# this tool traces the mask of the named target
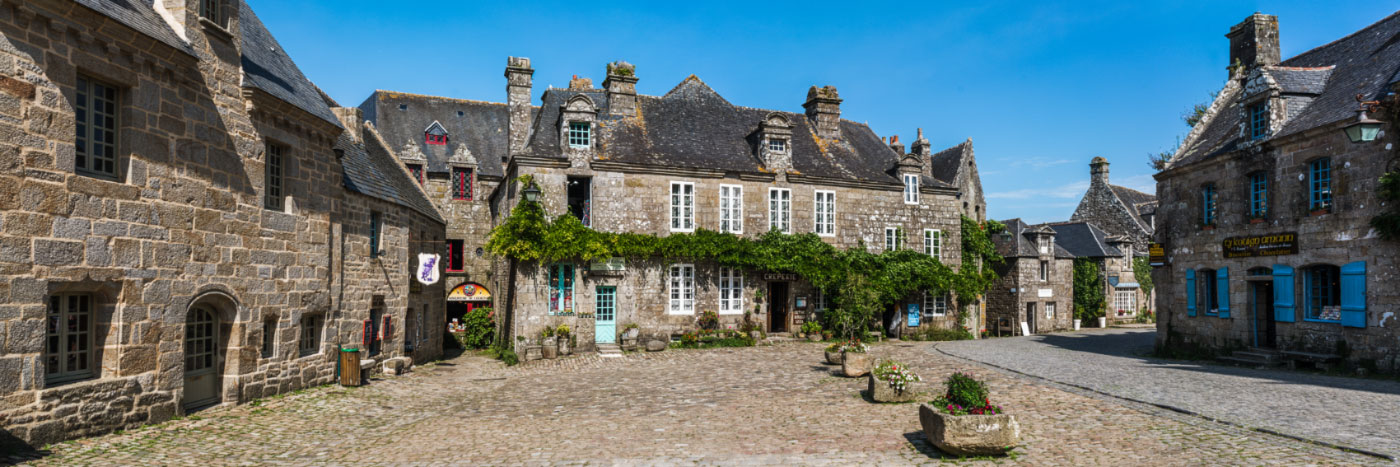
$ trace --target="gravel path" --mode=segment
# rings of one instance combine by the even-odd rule
[[[1262,370],[1148,358],[1155,338],[1155,330],[1133,329],[1108,329],[1036,336],[939,343],[935,351],[1078,387],[1082,387],[1128,399],[1182,409],[1230,423],[1400,457],[1400,382],[1349,378],[1276,370]]]

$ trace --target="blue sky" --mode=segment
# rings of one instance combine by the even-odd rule
[[[1041,222],[1068,219],[1087,186],[1089,160],[1096,155],[1110,159],[1112,183],[1155,193],[1146,156],[1171,147],[1188,131],[1180,115],[1224,84],[1228,53],[1227,30],[1255,11],[1279,16],[1284,59],[1354,32],[1400,9],[1398,1],[1248,2],[921,2],[916,4],[871,2],[509,2],[318,0],[293,1],[248,0],[308,77],[345,106],[359,105],[375,88],[497,102],[505,100],[504,66],[508,55],[531,57],[535,70],[535,99],[550,85],[564,88],[574,73],[601,83],[605,63],[622,58],[636,65],[641,94],[661,95],[693,73],[734,104],[799,112],[810,85],[836,85],[841,93],[843,118],[867,123],[882,136],[897,134],[907,143],[921,126],[937,150],[973,138],[991,218]]]

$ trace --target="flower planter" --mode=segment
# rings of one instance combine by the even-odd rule
[[[834,365],[838,365],[842,364],[842,352],[838,350],[837,351],[825,350],[826,363]]]
[[[558,357],[558,345],[555,339],[551,337],[543,340],[542,345],[542,353],[544,359],[554,359]]]
[[[822,337],[820,334],[814,333],[810,333],[807,335],[807,339],[812,342],[818,342],[822,341]]]
[[[1216,226],[1212,225],[1206,225],[1201,227],[1202,230],[1214,230]]]
[[[877,402],[908,402],[916,400],[918,396],[918,383],[907,383],[905,391],[898,391],[890,386],[887,381],[878,379],[873,373],[868,376],[869,384],[868,388],[871,398]]]
[[[1330,214],[1330,209],[1317,209],[1319,210],[1314,210],[1310,211],[1310,216],[1319,216],[1323,215]]]
[[[872,359],[869,353],[842,352],[842,371],[845,376],[854,378],[864,376],[870,372],[872,364]]]
[[[1106,317],[1099,317],[1098,320],[1098,327],[1101,328],[1106,328],[1107,326],[1107,321]]]
[[[571,347],[568,339],[564,338],[559,340],[558,345],[558,354],[562,356],[572,355],[572,347]]]
[[[1265,222],[1265,219],[1261,218],[1253,218],[1248,222],[1251,224],[1260,224]]]
[[[629,351],[634,351],[638,349],[639,345],[639,330],[636,328],[632,328],[624,331],[621,337],[621,344],[622,350]]]
[[[1081,327],[1081,321],[1077,319],[1075,319],[1073,323],[1073,328],[1075,331],[1079,331]]]
[[[920,422],[924,433],[930,442],[944,452],[959,456],[981,456],[1002,455],[1019,443],[1019,425],[1011,414],[985,415],[968,415],[956,416],[948,414],[928,404],[921,404],[919,410]]]
[[[543,359],[542,346],[538,345],[529,345],[525,347],[524,359],[527,361],[538,360]]]

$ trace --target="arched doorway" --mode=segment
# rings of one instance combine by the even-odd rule
[[[486,288],[478,284],[468,282],[456,286],[448,293],[445,317],[450,332],[455,324],[465,323],[464,317],[475,309],[489,307],[491,306],[492,295]]]
[[[210,406],[219,402],[222,376],[220,369],[220,325],[217,312],[208,305],[200,305],[192,306],[188,312],[185,328],[184,348],[185,364],[184,372],[185,376],[182,408],[187,412]]]

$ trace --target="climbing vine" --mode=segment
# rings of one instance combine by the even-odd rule
[[[1385,173],[1380,179],[1377,193],[1378,197],[1387,208],[1380,214],[1372,218],[1371,225],[1384,240],[1395,240],[1400,239],[1400,171],[1393,171]]]
[[[1134,257],[1132,265],[1134,272],[1134,276],[1140,286],[1144,296],[1150,297],[1155,286],[1151,275],[1152,269],[1149,257]],[[1150,304],[1144,304],[1144,307],[1149,309],[1154,305]]]
[[[493,254],[527,262],[590,261],[612,257],[669,261],[713,261],[723,266],[801,275],[817,288],[831,293],[836,306],[825,315],[823,326],[841,335],[858,336],[880,311],[919,291],[953,291],[964,305],[985,292],[999,276],[995,271],[1002,261],[989,236],[1004,230],[1004,225],[991,220],[984,224],[962,217],[962,264],[957,272],[930,255],[905,249],[872,254],[862,245],[841,251],[812,234],[787,234],[771,231],[752,239],[698,228],[694,233],[673,233],[664,237],[633,233],[610,233],[593,230],[568,213],[548,220],[540,203],[522,202],[491,232],[485,249]],[[529,186],[532,181],[521,177],[522,186]]]

